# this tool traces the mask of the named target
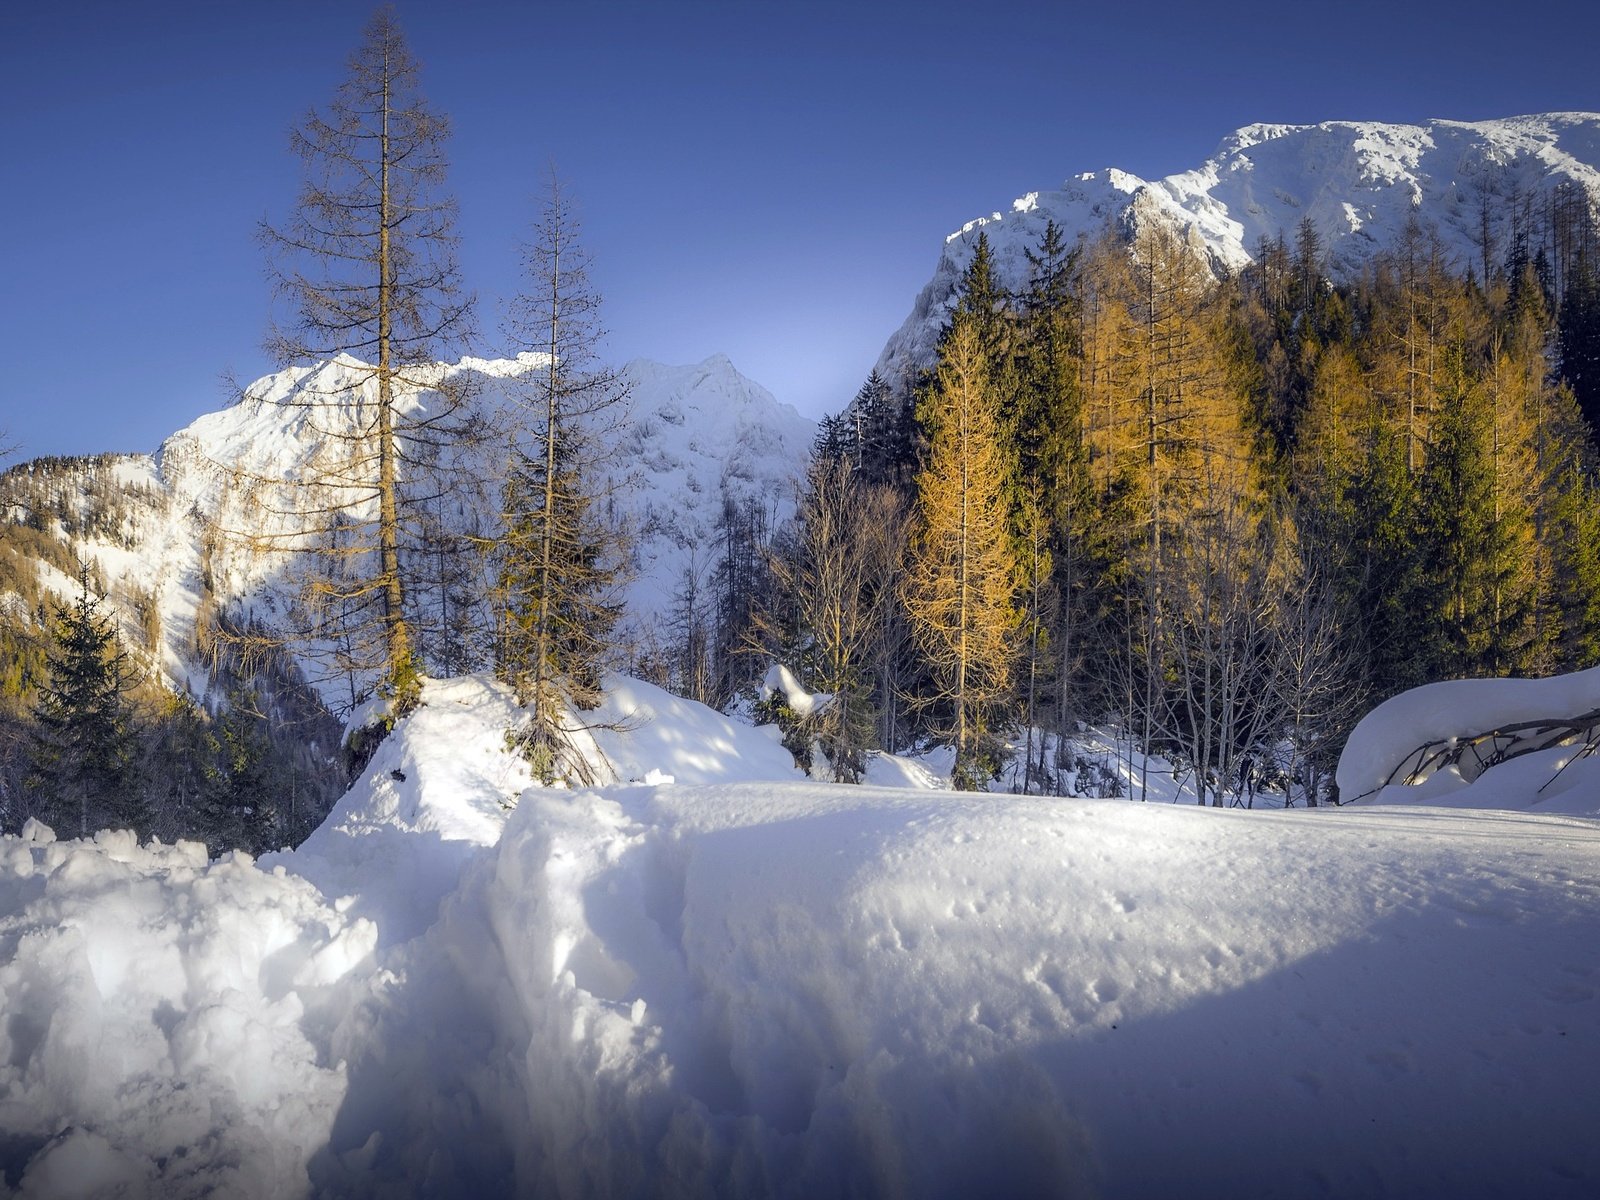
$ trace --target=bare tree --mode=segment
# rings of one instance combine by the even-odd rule
[[[1331,574],[1308,556],[1300,555],[1293,576],[1279,594],[1273,693],[1283,723],[1291,757],[1286,765],[1285,805],[1295,804],[1294,788],[1297,783],[1308,808],[1320,805],[1324,777],[1330,774],[1351,723],[1363,708],[1357,650],[1346,637]]]
[[[436,473],[450,465],[449,447],[467,434],[463,374],[440,371],[435,361],[469,332],[472,301],[461,288],[455,254],[455,202],[442,193],[448,121],[429,107],[418,89],[418,70],[390,8],[376,12],[329,107],[311,111],[292,133],[292,146],[304,165],[305,179],[297,206],[284,223],[260,227],[277,296],[292,310],[292,319],[271,329],[267,346],[283,364],[315,364],[338,358],[342,371],[312,371],[284,403],[305,409],[312,433],[327,448],[313,477],[279,516],[276,548],[315,547],[340,516],[348,543],[340,570],[308,572],[305,593],[371,633],[358,639],[361,669],[378,673],[400,711],[415,700],[418,668],[407,612],[405,550],[411,525],[443,486]]]
[[[837,780],[859,782],[864,754],[874,735],[872,663],[889,612],[895,604],[893,546],[898,506],[883,503],[890,490],[862,483],[857,467],[846,457],[821,454],[813,458],[799,499],[795,537],[770,556],[770,567],[781,599],[758,614],[757,630],[768,644],[787,643],[779,653],[792,658],[807,688],[833,697],[815,716],[810,731],[820,743]]]
[[[1164,701],[1158,711],[1158,729],[1167,741],[1179,747],[1192,770],[1198,801],[1221,806],[1230,790],[1247,795],[1254,780],[1254,758],[1274,724],[1275,618],[1280,581],[1274,575],[1273,549],[1241,492],[1208,472],[1207,499],[1190,517],[1168,571],[1169,600],[1159,647]]]

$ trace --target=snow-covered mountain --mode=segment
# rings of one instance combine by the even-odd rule
[[[1413,215],[1435,226],[1463,267],[1481,263],[1486,217],[1490,243],[1503,255],[1512,214],[1540,213],[1551,190],[1563,183],[1582,185],[1600,197],[1600,114],[1558,113],[1473,122],[1435,120],[1419,125],[1332,121],[1314,125],[1254,124],[1235,131],[1199,166],[1152,182],[1115,168],[1075,176],[1056,190],[1034,192],[1013,201],[1009,210],[974,219],[948,237],[932,280],[922,289],[905,324],[890,338],[877,365],[881,375],[896,379],[929,360],[980,230],[988,236],[1002,283],[1019,287],[1029,271],[1025,252],[1036,248],[1048,220],[1055,220],[1069,239],[1113,229],[1130,236],[1146,221],[1159,221],[1174,227],[1218,268],[1237,269],[1249,263],[1262,238],[1293,237],[1302,220],[1309,217],[1327,249],[1334,277],[1355,270],[1374,251],[1389,245]]]
[[[291,531],[307,497],[295,487],[341,451],[327,430],[353,427],[376,398],[376,381],[354,360],[337,359],[268,375],[243,390],[237,403],[199,418],[166,439],[157,454],[49,463],[50,485],[38,493],[75,519],[48,523],[73,556],[94,565],[126,630],[159,628],[154,664],[174,686],[204,696],[208,673],[195,658],[196,616],[210,604],[270,622],[280,617],[290,598],[284,544],[260,536]],[[663,623],[686,568],[706,575],[715,559],[717,521],[726,501],[760,504],[779,521],[793,508],[793,488],[813,436],[814,424],[739,372],[725,356],[714,356],[699,364],[676,367],[638,359],[622,370],[632,390],[616,463],[614,505],[634,534],[635,574],[625,593],[627,621],[638,630]],[[444,522],[495,521],[501,442],[470,451],[455,491],[442,501]],[[520,367],[515,361],[469,358],[435,367],[423,384],[466,376],[489,411],[511,404],[508,381]],[[63,569],[41,564],[47,588],[64,597],[75,593],[76,581]],[[437,394],[423,388],[399,394],[402,409],[427,409]],[[37,515],[13,505],[12,520],[36,520]],[[38,475],[46,466],[17,467],[19,476]]]

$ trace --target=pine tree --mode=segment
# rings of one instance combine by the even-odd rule
[[[448,122],[428,107],[418,88],[418,67],[389,8],[376,12],[332,102],[324,112],[312,111],[293,133],[293,146],[307,173],[297,208],[282,226],[263,224],[261,233],[277,289],[295,311],[290,325],[273,329],[268,346],[284,364],[312,364],[341,355],[350,356],[358,383],[345,391],[321,392],[313,377],[285,403],[306,409],[327,450],[319,471],[292,512],[277,514],[288,526],[276,545],[293,548],[316,544],[339,516],[351,526],[355,537],[337,573],[312,568],[303,584],[309,597],[361,626],[359,670],[378,673],[400,712],[416,700],[419,667],[408,614],[405,554],[415,510],[442,486],[421,483],[427,471],[447,461],[442,448],[467,434],[460,375],[442,380],[431,364],[470,327],[471,299],[461,293],[455,255],[455,202],[442,194]],[[397,402],[402,389],[432,389],[429,404],[403,407]]]
[[[614,593],[623,558],[620,534],[603,516],[613,436],[627,416],[628,385],[623,375],[598,363],[597,352],[604,333],[573,206],[560,181],[552,175],[533,243],[525,251],[527,290],[512,303],[507,329],[516,349],[531,366],[515,381],[519,407],[503,490],[504,529],[497,552],[500,601],[505,615],[498,669],[529,709],[528,749],[549,778],[582,767],[577,758],[564,753],[568,709],[589,710],[598,705],[600,674],[621,607]]]
[[[126,695],[132,684],[129,661],[108,618],[99,613],[99,599],[91,592],[88,567],[80,567],[80,594],[72,606],[57,608],[46,679],[34,713],[38,724],[31,768],[36,790],[49,799],[47,810],[60,825],[75,825],[78,833],[86,836],[105,824],[149,833],[150,815],[137,775]]]
[[[911,540],[904,595],[915,639],[932,675],[932,692],[923,700],[938,707],[940,730],[957,752],[952,780],[961,788],[976,788],[999,771],[999,730],[1012,695],[1018,571],[1009,526],[1005,485],[1012,470],[1002,445],[998,406],[977,324],[958,317],[941,347],[934,383],[924,400],[920,415],[931,444],[927,464],[917,478],[917,528]]]
[[[1580,410],[1592,429],[1600,429],[1600,270],[1597,261],[1580,255],[1573,260],[1559,311],[1559,346],[1562,377],[1576,397]]]
[[[1571,671],[1600,665],[1600,489],[1576,461],[1569,461],[1553,482],[1547,508],[1547,539],[1553,564],[1554,621],[1560,666]]]
[[[218,851],[238,847],[256,855],[281,846],[279,805],[284,787],[272,767],[271,748],[254,695],[235,694],[215,725],[220,768],[214,787],[214,799],[211,811],[215,822],[209,840]]]

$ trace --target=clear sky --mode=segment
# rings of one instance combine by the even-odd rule
[[[1079,172],[1116,165],[1149,179],[1197,165],[1233,127],[1255,121],[1475,119],[1538,111],[1600,109],[1600,3],[1452,3],[1256,4],[766,0],[458,0],[396,4],[432,104],[453,119],[451,188],[461,203],[462,262],[487,334],[496,331],[496,300],[518,286],[513,259],[552,161],[577,195],[611,334],[606,357],[684,363],[723,351],[747,374],[813,417],[847,402],[932,272],[944,235],[964,222]],[[260,348],[270,300],[254,231],[262,217],[283,218],[299,189],[299,166],[286,151],[289,126],[331,97],[374,5],[346,0],[0,0],[0,422],[27,455],[154,449],[163,436],[227,401],[226,374],[247,382],[272,366]]]

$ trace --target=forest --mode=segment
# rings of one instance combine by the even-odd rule
[[[775,539],[773,604],[759,621],[768,649],[798,664],[810,687],[839,696],[820,733],[834,761],[935,736],[955,745],[957,784],[982,787],[1009,752],[1023,754],[1020,787],[1054,792],[1080,723],[1112,724],[1137,751],[1156,753],[1189,771],[1202,803],[1250,803],[1258,788],[1276,790],[1279,804],[1334,801],[1328,776],[1350,725],[1379,700],[1439,678],[1550,674],[1600,662],[1600,526],[1592,420],[1600,414],[1595,237],[1590,197],[1564,189],[1546,201],[1515,201],[1508,247],[1485,243],[1479,264],[1452,263],[1437,235],[1419,218],[1355,280],[1330,281],[1314,225],[1260,245],[1249,269],[1218,279],[1195,248],[1161,226],[1068,247],[1053,224],[1029,258],[1032,275],[1019,295],[999,290],[981,231],[932,368],[899,394],[875,376],[820,435],[797,526]],[[1145,761],[1129,753],[1137,796]]]
[[[758,502],[727,500],[706,579],[690,571],[648,645],[620,636],[617,586],[629,568],[628,532],[611,503],[627,385],[601,358],[604,333],[570,196],[554,177],[524,249],[524,292],[508,301],[498,352],[522,364],[499,408],[436,369],[445,352],[484,348],[455,258],[454,201],[444,189],[447,122],[420,97],[415,64],[391,13],[380,12],[332,103],[295,128],[304,186],[286,221],[261,227],[277,301],[269,344],[286,366],[349,356],[357,383],[294,395],[327,451],[304,480],[236,479],[268,516],[254,549],[284,555],[294,598],[276,625],[206,595],[186,655],[210,665],[205,702],[155,679],[162,633],[152,597],[118,596],[113,620],[106,581],[69,549],[74,539],[127,540],[129,515],[156,501],[120,485],[109,463],[35,461],[0,478],[4,677],[0,681],[0,825],[13,830],[31,816],[83,833],[107,823],[259,851],[304,838],[386,730],[417,703],[421,677],[490,669],[514,688],[528,718],[511,735],[545,782],[590,783],[568,740],[597,702],[604,669],[625,669],[693,699],[777,721],[801,765],[840,782],[859,782],[870,752],[953,748],[955,787],[1145,796],[1154,760],[1185,774],[1203,805],[1337,803],[1331,769],[1353,720],[1387,695],[1441,677],[1550,674],[1600,663],[1600,524],[1593,425],[1600,412],[1600,266],[1592,198],[1570,187],[1485,209],[1478,260],[1454,262],[1422,213],[1355,278],[1328,279],[1325,250],[1311,221],[1260,245],[1247,270],[1225,272],[1188,239],[1155,221],[1072,243],[1050,224],[1018,292],[1002,289],[981,231],[932,364],[912,380],[870,379],[821,429],[788,522]],[[341,749],[338,724],[301,671],[315,655],[332,661],[378,725]],[[775,661],[828,701],[804,713],[757,688]],[[1086,764],[1077,739],[1091,725],[1114,735],[1126,767]],[[74,602],[52,601],[45,572],[73,581]]]

